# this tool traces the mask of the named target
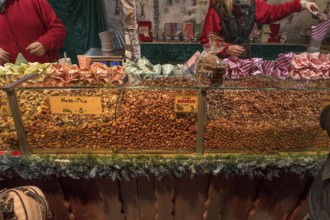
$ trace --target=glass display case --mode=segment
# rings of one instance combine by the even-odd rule
[[[297,80],[281,80],[269,77],[249,77],[239,80],[225,80],[221,87],[201,87],[196,85],[195,81],[185,78],[167,78],[143,81],[139,86],[114,86],[98,85],[88,86],[84,85],[65,87],[42,86],[32,82],[37,76],[31,75],[1,89],[7,95],[16,127],[17,137],[6,136],[14,124],[5,118],[10,116],[1,116],[8,124],[6,133],[2,129],[1,139],[6,144],[1,147],[20,146],[27,153],[93,153],[97,154],[118,153],[148,153],[197,154],[222,152],[255,152],[327,150],[330,145],[327,135],[319,128],[319,114],[328,100],[329,88],[328,80],[301,81]]]

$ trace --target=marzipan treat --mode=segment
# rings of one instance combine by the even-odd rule
[[[91,58],[83,55],[77,55],[78,60],[80,69],[89,69],[91,64]]]

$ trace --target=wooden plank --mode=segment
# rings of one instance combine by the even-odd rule
[[[272,208],[272,212],[276,219],[288,219],[294,211],[300,204],[302,199],[303,194],[305,198],[308,194],[308,189],[306,192],[306,188],[308,188],[313,180],[310,176],[307,175],[302,178],[300,175],[294,175],[293,173],[284,175],[282,181],[278,183],[278,190],[273,198],[274,204]]]
[[[155,191],[154,178],[152,177],[147,178],[145,177],[139,177],[137,178],[138,192],[139,204],[141,220],[144,220],[155,219],[156,214],[156,210],[155,203],[156,202]]]
[[[120,181],[120,193],[122,201],[123,207],[123,212],[125,216],[125,220],[136,220],[141,219],[140,216],[139,203],[136,179],[132,178],[129,181],[125,180]]]
[[[187,177],[175,178],[175,189],[174,193],[175,207],[175,214],[174,220],[198,220],[202,219],[205,211],[205,203],[207,198],[209,183],[209,175],[201,175],[199,176],[195,176],[192,178]]]
[[[264,181],[263,185],[260,188],[259,196],[254,206],[254,210],[251,215],[249,219],[253,220],[266,219],[289,219],[292,214],[296,208],[300,205],[304,194],[306,198],[306,191],[312,180],[313,179],[309,176],[302,177],[289,172],[288,174],[283,174],[278,178],[274,178],[268,181]]]
[[[253,205],[254,201],[258,194],[258,190],[261,180],[257,178],[253,179],[254,180],[250,179],[246,176],[233,176],[227,177],[223,174],[216,176],[211,176],[210,184],[208,194],[208,198],[206,202],[206,209],[203,220],[229,220],[233,219],[242,220],[247,218]]]
[[[303,220],[309,213],[309,201],[308,196],[309,186],[306,190],[307,196],[305,199],[303,199],[293,212],[291,215],[289,220]]]
[[[104,203],[104,211],[107,217],[106,219],[109,220],[115,220],[113,219],[120,220],[125,220],[124,215],[122,212],[122,204],[120,200],[119,184],[118,180],[114,181],[107,179],[96,179],[96,183],[99,189],[100,193],[100,195]]]
[[[155,203],[156,211],[156,220],[173,220],[174,218],[173,214],[174,210],[174,205],[173,201],[174,197],[174,178],[166,176],[167,177],[164,177],[160,180],[155,180],[155,195],[156,199]]]
[[[95,179],[83,179],[83,180],[67,178],[60,178],[60,182],[65,196],[66,201],[70,204],[71,209],[75,219],[83,220],[87,220],[91,219],[96,220],[107,220],[106,215],[104,211],[104,203],[100,195],[100,192],[97,186]]]

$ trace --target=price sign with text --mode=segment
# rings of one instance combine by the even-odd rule
[[[11,113],[9,105],[7,98],[1,98],[0,96],[0,114],[3,115],[10,115]]]
[[[74,96],[50,96],[49,99],[50,103],[51,111],[54,114],[102,114],[102,112],[101,97],[96,97]]]
[[[177,96],[175,97],[174,110],[175,112],[186,113],[197,113],[198,109],[198,96]]]

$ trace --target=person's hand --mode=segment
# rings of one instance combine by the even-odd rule
[[[302,8],[307,9],[308,12],[311,13],[314,11],[318,11],[319,12],[320,10],[318,6],[315,2],[310,2],[305,0],[301,0],[300,2],[302,6]]]
[[[40,56],[44,55],[46,51],[43,45],[39,42],[34,42],[30,44],[26,49],[27,50],[32,54],[37,55],[35,56]]]
[[[7,52],[1,48],[0,49],[0,65],[4,65],[4,64],[9,62],[9,53]]]
[[[238,57],[239,56],[243,53],[245,52],[245,51],[244,47],[237,45],[230,45],[227,49],[227,54]]]

